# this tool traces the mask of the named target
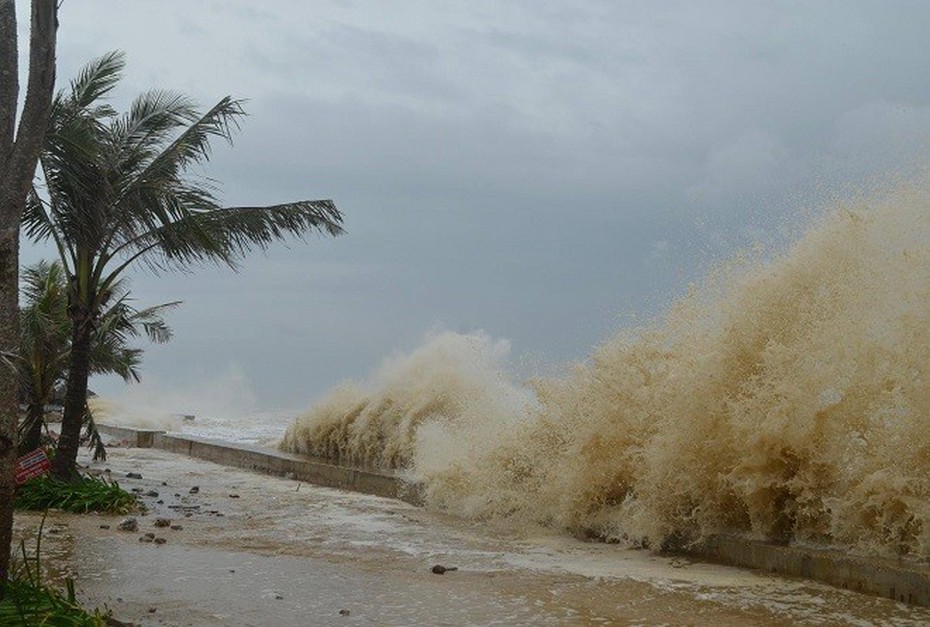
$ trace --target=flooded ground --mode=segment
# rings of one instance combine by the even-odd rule
[[[930,623],[930,611],[798,580],[783,579],[732,568],[696,563],[557,536],[543,530],[520,530],[461,521],[388,499],[350,493],[242,471],[151,449],[112,449],[109,462],[92,465],[111,474],[123,487],[140,489],[149,511],[138,517],[139,529],[133,533],[116,530],[123,517],[49,515],[41,551],[53,577],[75,576],[79,594],[89,605],[110,607],[118,619],[148,625],[547,625],[676,624],[719,625],[860,624],[902,625]],[[40,516],[17,515],[16,530],[30,547]],[[146,532],[165,539],[164,545],[139,541]],[[458,569],[438,576],[430,570],[437,564]],[[177,529],[155,526],[156,518],[168,518]],[[128,472],[142,473],[142,479],[125,478]]]

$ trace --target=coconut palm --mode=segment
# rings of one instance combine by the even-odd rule
[[[50,263],[44,261],[23,269],[22,295],[24,303],[20,310],[22,346],[18,368],[20,374],[22,399],[27,411],[20,428],[20,451],[33,451],[39,444],[45,421],[45,408],[50,402],[56,389],[65,383],[70,354],[71,324],[67,311],[68,286],[63,266],[57,261]],[[142,349],[128,346],[129,341],[145,334],[151,342],[162,343],[171,339],[171,330],[162,318],[162,313],[178,305],[173,302],[139,310],[132,306],[127,288],[119,281],[112,291],[110,302],[104,303],[99,325],[95,329],[91,344],[89,369],[92,374],[116,374],[128,382],[139,381]],[[95,448],[95,457],[105,457],[105,452],[92,420],[88,420],[88,436]]]
[[[209,160],[211,139],[230,140],[244,114],[241,101],[226,97],[202,114],[186,96],[162,90],[149,91],[135,98],[128,112],[118,115],[103,99],[117,83],[125,62],[122,54],[114,51],[90,63],[54,101],[52,121],[40,161],[44,188],[32,195],[23,219],[23,232],[34,240],[53,240],[69,278],[69,314],[72,324],[71,354],[62,429],[53,470],[57,477],[66,478],[73,472],[86,398],[93,330],[100,324],[101,308],[119,278],[130,268],[139,265],[155,270],[187,270],[206,261],[235,267],[252,248],[264,249],[270,244],[289,235],[300,237],[313,232],[335,236],[342,233],[342,216],[331,200],[309,200],[269,206],[222,207],[216,195],[216,182],[197,174],[196,168]]]

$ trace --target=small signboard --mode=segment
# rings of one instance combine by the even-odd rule
[[[17,486],[32,478],[43,475],[49,472],[51,465],[50,461],[43,448],[39,448],[19,458],[17,463],[15,479]]]

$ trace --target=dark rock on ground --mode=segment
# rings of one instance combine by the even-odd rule
[[[434,574],[438,574],[440,575],[457,570],[457,567],[446,567],[442,565],[437,565],[432,566],[431,572]]]
[[[138,528],[138,521],[133,517],[129,517],[124,520],[118,525],[118,529],[124,531],[136,531]]]

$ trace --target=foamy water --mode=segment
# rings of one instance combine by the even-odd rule
[[[428,505],[468,517],[547,525],[555,529],[587,530],[633,545],[657,546],[671,535],[693,538],[724,529],[759,537],[841,546],[862,552],[930,557],[930,388],[924,374],[930,370],[930,190],[921,184],[830,208],[794,245],[779,254],[743,257],[724,266],[677,302],[662,321],[645,328],[618,331],[564,378],[517,383],[507,374],[507,345],[483,335],[436,334],[408,355],[393,358],[366,384],[350,384],[336,390],[287,429],[283,448],[390,467],[404,467],[425,483]]]
[[[286,411],[225,410],[220,413],[198,413],[188,414],[174,413],[143,405],[128,405],[100,397],[91,400],[91,408],[98,423],[133,428],[162,430],[169,433],[202,437],[236,443],[274,446],[282,437],[287,427],[294,419],[294,413]]]

